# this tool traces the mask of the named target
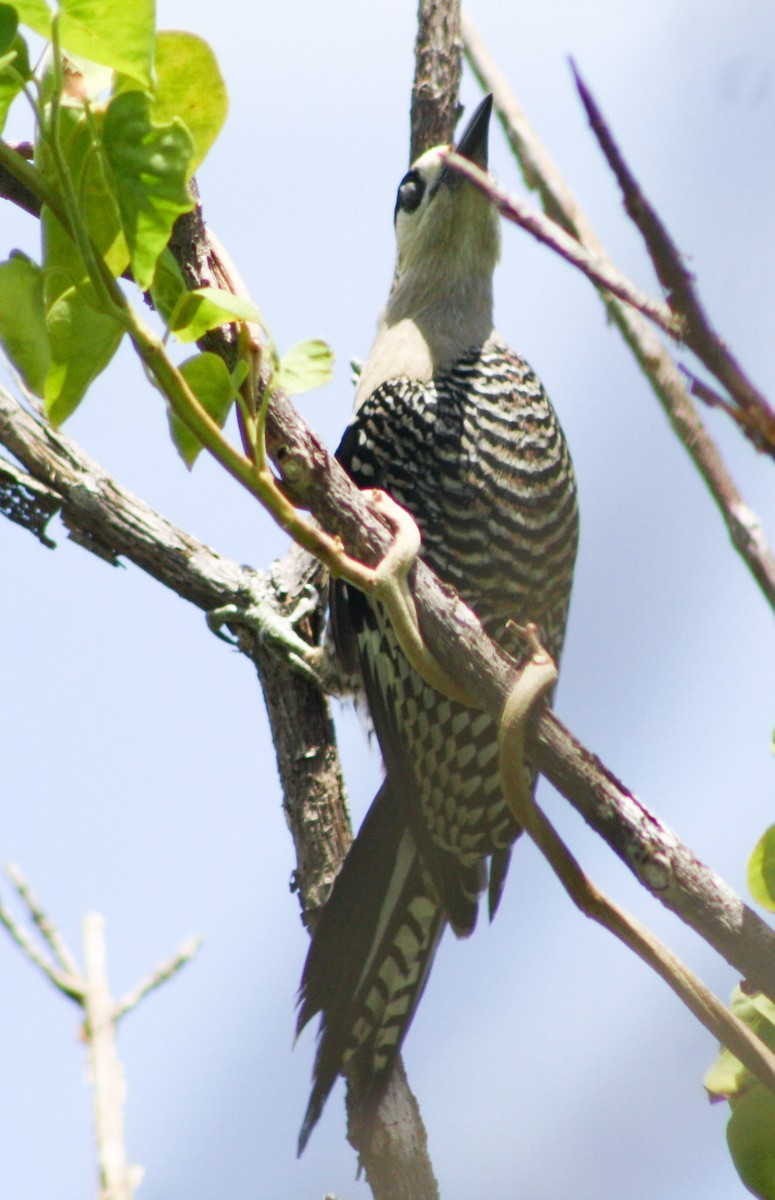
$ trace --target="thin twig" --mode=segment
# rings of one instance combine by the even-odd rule
[[[599,294],[651,384],[675,432],[708,487],[737,550],[758,583],[770,606],[775,610],[775,559],[764,535],[760,519],[746,503],[729,472],[713,439],[703,424],[676,365],[647,322],[638,312],[604,291]],[[466,57],[484,89],[493,93],[495,108],[529,185],[536,188],[548,213],[569,232],[579,239],[600,261],[608,259],[607,252],[482,41],[469,15],[463,12],[463,30]]]
[[[702,380],[684,364],[679,364],[679,368],[684,376],[688,381],[691,394],[696,396],[708,406],[713,408],[717,407],[722,409],[732,419],[742,424],[743,420],[739,411],[728,398],[722,395]]]
[[[81,972],[79,966],[61,934],[45,912],[29,886],[21,870],[16,864],[9,863],[6,872],[28,910],[32,919],[52,951],[56,959],[65,972],[75,977]]]
[[[608,897],[588,878],[538,805],[534,805],[532,816],[527,816],[524,807],[514,806],[515,815],[545,856],[579,910],[611,932],[662,978],[706,1029],[724,1046],[730,1049],[771,1093],[775,1093],[775,1056],[762,1041],[737,1018],[691,970],[641,922]],[[507,771],[502,777],[507,780],[512,777]]]
[[[775,456],[775,413],[761,392],[754,385],[711,324],[698,295],[693,277],[665,225],[648,200],[625,161],[605,120],[588,87],[572,61],[571,65],[579,94],[596,138],[622,190],[626,210],[641,233],[672,310],[682,318],[683,330],[682,339],[734,398],[740,407],[738,423],[757,448]]]
[[[508,192],[488,174],[469,160],[451,150],[444,153],[446,164],[474,184],[492,203],[504,218],[518,225],[585,274],[596,287],[604,289],[647,317],[670,335],[677,338],[682,337],[682,321],[666,305],[650,296],[630,281],[607,260],[588,250],[559,224],[526,204],[518,197]]]
[[[27,933],[18,923],[4,904],[0,901],[0,921],[28,959],[42,971],[54,986],[69,998],[81,1003],[83,999],[83,989],[80,979],[57,969],[35,945]]]
[[[177,952],[154,969],[145,979],[140,982],[118,1002],[113,1011],[113,1020],[117,1022],[135,1008],[145,996],[165,983],[184,967],[194,957],[201,947],[203,938],[199,935],[195,935],[186,939]]]
[[[536,191],[547,214],[600,258],[608,257],[603,246],[547,149],[532,126],[503,74],[485,45],[468,12],[462,9],[462,27],[466,59],[483,90],[493,94],[493,107],[528,187]]]

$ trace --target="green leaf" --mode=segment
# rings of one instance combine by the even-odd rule
[[[62,49],[127,75],[145,87],[151,88],[155,29],[155,0],[62,0],[61,7],[59,37]],[[42,0],[15,0],[14,5],[22,22],[33,29],[48,41],[52,40],[52,12]]]
[[[17,35],[12,38],[9,48],[2,54],[7,63],[7,68],[0,71],[0,132],[4,126],[8,111],[13,101],[22,90],[23,82],[31,78],[27,45],[21,35]],[[1,10],[8,6],[0,6]]]
[[[732,1101],[754,1086],[759,1086],[752,1075],[728,1049],[722,1046],[718,1059],[704,1076],[704,1085],[713,1098],[725,1098]],[[733,990],[730,1007],[734,1015],[765,1043],[769,1049],[775,1051],[775,1004],[760,992],[749,996],[738,986]]]
[[[155,7],[153,0],[62,0],[60,26],[60,38],[63,49],[126,74],[147,87],[151,87],[155,28]]]
[[[763,993],[757,992],[750,996],[746,997],[752,1007],[754,1014],[749,1022],[751,1027],[765,1043],[769,1049],[775,1052],[775,1004]]]
[[[42,396],[50,362],[50,348],[44,301],[43,274],[40,268],[23,254],[15,252],[7,262],[0,263],[0,341],[9,359],[33,393]]]
[[[281,359],[272,381],[272,386],[281,389],[289,395],[297,395],[323,385],[332,379],[334,356],[329,346],[322,340],[314,339],[298,344],[287,352]]]
[[[111,173],[106,167],[104,157],[98,152],[100,136],[105,117],[104,112],[96,108],[87,115],[82,109],[67,107],[60,111],[60,150],[67,163],[79,201],[80,210],[90,237],[115,277],[121,275],[129,265],[130,255],[123,229]],[[40,162],[49,178],[56,178],[54,166],[46,150],[42,149]]]
[[[195,150],[188,167],[189,177],[197,170],[222,128],[228,110],[228,97],[215,55],[206,41],[190,33],[165,31],[158,34],[156,44],[156,87],[153,102],[153,120],[159,124],[171,122],[176,116],[182,119],[193,137]]]
[[[123,329],[113,316],[99,310],[99,301],[89,280],[83,263],[73,242],[48,209],[44,207],[41,217],[44,233],[44,293],[51,351],[51,362],[43,393],[47,415],[54,424],[60,424],[75,410],[92,382],[108,365],[120,342]]]
[[[44,0],[14,0],[13,6],[17,12],[19,21],[43,36],[47,41],[51,39],[51,26],[52,12]]]
[[[15,9],[7,4],[0,4],[0,55],[4,55],[11,48],[17,33],[18,25],[18,17]]]
[[[749,888],[754,900],[770,911],[775,911],[775,825],[772,825],[763,835],[754,849],[749,860],[747,871]]]
[[[760,1084],[744,1094],[735,1106],[727,1128],[727,1138],[730,1152],[736,1169],[746,1187],[761,1200],[775,1200],[775,1097]]]
[[[260,313],[253,305],[225,290],[209,287],[188,291],[185,280],[169,248],[160,256],[150,291],[154,304],[162,318],[182,343],[196,341],[209,330],[225,324],[246,321],[261,323]]]
[[[186,127],[177,119],[158,127],[152,120],[150,98],[144,93],[131,90],[113,98],[107,110],[104,123],[103,144],[113,172],[123,227],[130,251],[133,271],[138,286],[145,291],[153,280],[157,260],[167,244],[175,219],[194,206],[185,186],[193,150],[193,141]]]
[[[261,318],[257,309],[251,304],[227,291],[211,287],[206,287],[188,292],[182,300],[173,318],[171,328],[180,341],[187,342],[196,341],[208,331],[224,324],[242,321],[261,323]]]
[[[93,381],[107,367],[118,347],[123,331],[115,321],[95,311],[78,289],[71,289],[51,303],[47,315],[52,352],[52,363],[45,387],[45,410],[53,425],[61,424],[75,410]]]
[[[743,1064],[725,1047],[721,1047],[718,1058],[706,1072],[703,1079],[703,1085],[709,1094],[709,1098],[713,1103],[725,1099],[730,1101],[744,1090],[750,1083],[750,1076]]]
[[[727,1049],[722,1048],[718,1060],[706,1074],[704,1082],[712,1098],[727,1098],[732,1111],[727,1128],[728,1145],[734,1164],[745,1186],[762,1200],[775,1200],[775,1098]],[[733,1012],[771,1051],[775,1048],[775,1004],[760,992],[748,996],[740,987],[735,987],[730,1006]]]
[[[202,405],[217,424],[223,426],[236,396],[234,383],[222,359],[217,354],[203,353],[185,361],[179,368]],[[187,467],[191,468],[202,448],[201,442],[175,414],[170,414],[171,436]]]

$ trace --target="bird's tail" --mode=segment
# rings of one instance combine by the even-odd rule
[[[406,818],[405,806],[387,780],[375,799],[343,865],[316,928],[305,966],[300,990],[297,1034],[318,1011],[321,1018],[312,1092],[298,1141],[301,1154],[339,1072],[357,1077],[360,1097],[366,1103],[378,1101],[422,993],[447,919],[447,911]]]

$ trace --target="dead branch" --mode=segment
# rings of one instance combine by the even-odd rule
[[[73,953],[55,924],[43,909],[17,866],[9,865],[6,870],[34,926],[53,957],[53,962],[5,905],[0,901],[0,922],[27,957],[63,995],[77,1003],[84,1013],[83,1038],[88,1049],[90,1080],[93,1090],[93,1111],[99,1170],[100,1200],[131,1200],[142,1179],[142,1168],[128,1163],[124,1124],[125,1081],[116,1041],[117,1020],[140,1002],[148,992],[170,979],[193,957],[202,939],[190,938],[172,958],[138,986],[119,1004],[113,999],[108,985],[104,918],[98,913],[87,913],[83,925],[84,969],[80,968]]]

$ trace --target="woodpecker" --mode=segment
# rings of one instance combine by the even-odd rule
[[[493,274],[500,250],[499,217],[486,197],[447,165],[439,146],[419,157],[399,185],[395,210],[397,266],[391,293],[357,386],[354,415],[336,454],[359,487],[384,489],[413,516],[421,529],[423,560],[472,607],[490,636],[519,661],[528,653],[516,626],[535,621],[544,645],[557,661],[564,637],[578,534],[576,491],[572,464],[560,425],[541,383],[526,362],[509,348],[493,328]],[[377,1103],[420,999],[443,931],[448,924],[460,938],[473,932],[480,895],[489,887],[490,917],[495,913],[518,828],[505,802],[499,779],[497,729],[490,716],[440,694],[416,673],[403,655],[384,611],[351,586],[333,583],[330,622],[344,668],[359,675],[385,764],[385,778],[341,869],[313,936],[300,987],[298,1031],[319,1011],[321,1018],[312,1092],[298,1143],[302,1151],[339,1072],[356,1078],[360,1101]],[[486,170],[491,96],[477,108],[455,150]]]

